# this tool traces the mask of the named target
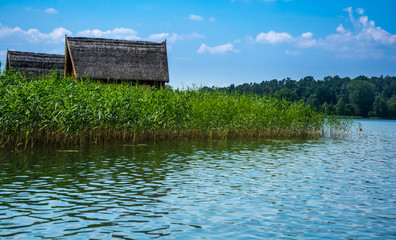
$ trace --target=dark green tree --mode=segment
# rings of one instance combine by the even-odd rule
[[[387,116],[391,118],[396,118],[396,95],[394,95],[389,99],[387,101]]]
[[[320,104],[324,104],[325,102],[330,103],[336,104],[336,98],[335,94],[332,89],[327,86],[323,85],[319,87],[315,91],[318,97]]]
[[[349,103],[349,101],[348,97],[341,97],[338,101],[335,107],[335,114],[341,116],[352,116],[356,115],[356,109],[355,105]]]
[[[375,96],[375,86],[372,84],[366,81],[362,80],[354,80],[349,83],[347,87],[349,92],[349,97],[350,103],[354,105],[356,109],[356,114],[357,114],[363,117],[368,117],[368,113],[371,111],[373,104]]]
[[[346,116],[348,115],[346,109],[347,101],[345,97],[341,97],[338,101],[336,105],[336,112],[335,110],[336,115],[342,116]]]
[[[286,99],[292,101],[296,101],[297,99],[297,94],[293,91],[287,88],[283,88],[277,92],[277,95],[282,99]]]
[[[394,95],[396,95],[396,84],[388,86],[385,88],[384,88],[383,92],[383,96],[388,99],[392,97]]]
[[[386,102],[382,96],[378,95],[375,99],[373,105],[373,110],[371,115],[373,116],[382,117],[386,117],[387,115],[387,106]]]
[[[306,102],[306,103],[310,105],[316,109],[318,110],[318,108],[319,110],[321,105],[316,94],[311,94],[313,95],[310,95]]]
[[[327,114],[325,115],[330,115],[334,114],[334,106],[330,104],[329,104],[326,102],[324,102],[322,106],[322,109],[323,113]]]

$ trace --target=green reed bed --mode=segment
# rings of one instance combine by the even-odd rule
[[[0,143],[3,147],[8,144],[25,146],[29,144],[42,143],[93,143],[112,140],[133,141],[145,139],[194,138],[225,138],[241,136],[274,137],[310,137],[320,135],[325,123],[325,118],[302,102],[292,102],[275,98],[261,97],[255,95],[229,94],[219,91],[210,92],[198,89],[180,90],[139,87],[126,83],[122,84],[102,84],[92,80],[85,80],[77,81],[71,78],[64,78],[53,74],[41,79],[32,80],[10,72],[5,72],[0,75]]]

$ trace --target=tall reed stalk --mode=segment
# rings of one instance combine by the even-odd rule
[[[24,145],[39,143],[73,143],[80,144],[85,142],[94,143],[111,140],[134,141],[143,139],[194,138],[204,138],[208,137],[225,138],[240,136],[275,137],[313,137],[319,135],[324,124],[324,117],[302,102],[292,102],[285,100],[248,94],[229,94],[220,91],[210,92],[199,89],[182,90],[169,88],[159,89],[135,86],[129,83],[117,84],[104,84],[87,79],[77,81],[71,78],[64,78],[55,73],[39,79],[32,80],[11,72],[5,72],[0,75],[0,146],[13,145]]]

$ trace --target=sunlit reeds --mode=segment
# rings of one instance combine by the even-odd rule
[[[0,143],[3,147],[8,144],[25,146],[30,144],[43,143],[71,143],[76,144],[118,140],[123,141],[133,141],[145,139],[194,138],[224,138],[244,136],[257,137],[311,137],[321,135],[325,121],[324,117],[302,102],[292,102],[278,98],[262,97],[255,95],[230,94],[219,91],[211,92],[198,89],[181,90],[168,88],[160,89],[141,87],[126,83],[120,84],[104,84],[91,80],[83,80],[77,81],[71,78],[63,78],[55,73],[41,79],[31,80],[17,74],[5,72],[0,77]]]

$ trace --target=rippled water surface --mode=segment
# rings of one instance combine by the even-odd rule
[[[322,138],[314,140],[264,140],[194,141],[127,145],[121,144],[102,147],[90,147],[82,149],[42,148],[33,151],[15,152],[7,149],[0,154],[0,239],[147,239],[151,238],[182,239],[311,239],[324,238],[347,239],[396,239],[396,121],[360,121],[363,132],[355,131],[345,138]]]

